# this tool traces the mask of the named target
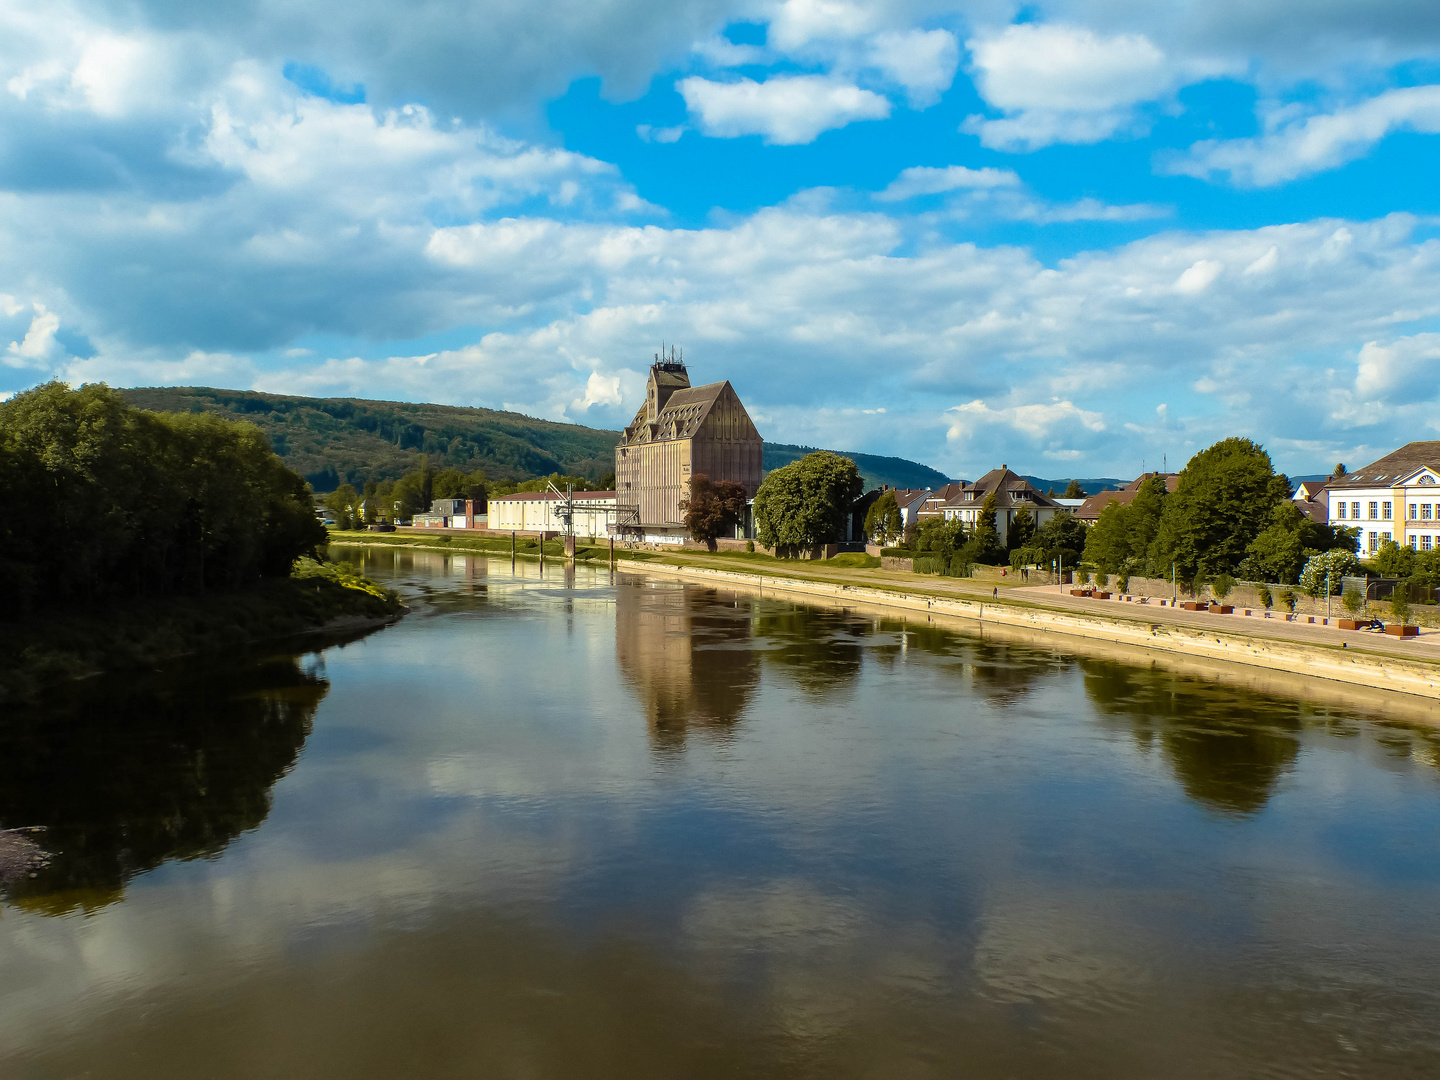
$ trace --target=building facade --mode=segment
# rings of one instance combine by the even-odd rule
[[[615,453],[618,513],[617,531],[651,542],[680,542],[688,535],[683,522],[682,502],[687,498],[691,477],[704,474],[712,481],[735,481],[744,487],[747,499],[753,499],[763,477],[762,458],[763,440],[729,381],[691,387],[687,369],[673,359],[659,360],[651,366],[645,403],[624,431]]]
[[[1073,512],[1078,520],[1087,525],[1095,524],[1105,509],[1113,502],[1127,507],[1138,494],[1145,481],[1152,477],[1159,477],[1165,481],[1167,492],[1172,493],[1178,489],[1179,473],[1146,472],[1127,484],[1120,491],[1110,490],[1098,492],[1084,499]],[[1071,500],[1054,500],[1063,506]]]
[[[963,484],[957,494],[942,506],[944,520],[959,520],[971,531],[975,527],[987,496],[993,493],[996,498],[996,527],[1000,545],[1007,545],[1011,525],[1021,507],[1028,509],[1037,528],[1063,509],[1054,501],[1002,464],[1001,468],[991,470],[972,483]]]
[[[562,511],[568,502],[552,491],[519,493],[490,498],[488,510],[488,528],[492,530],[527,532],[567,532]],[[575,535],[588,538],[605,537],[616,519],[616,493],[612,491],[574,492],[572,524]]]
[[[466,499],[445,499],[433,501],[428,512],[414,514],[413,524],[418,527],[481,529],[486,528],[486,517],[484,511],[484,503]]]
[[[1440,441],[1413,442],[1363,468],[1329,481],[1323,492],[1329,524],[1358,529],[1362,556],[1375,553],[1386,539],[1422,552],[1440,547]]]

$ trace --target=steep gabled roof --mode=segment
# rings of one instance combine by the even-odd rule
[[[1364,467],[1339,478],[1332,478],[1327,486],[1331,489],[1393,486],[1424,467],[1440,472],[1440,441],[1416,441],[1408,444]]]
[[[960,485],[959,490],[945,505],[969,507],[983,501],[985,497],[994,492],[997,508],[1007,508],[1021,505],[1051,508],[1055,508],[1059,505],[1006,466],[988,471],[974,482]]]

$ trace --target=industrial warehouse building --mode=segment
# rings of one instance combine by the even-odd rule
[[[705,475],[712,481],[736,481],[744,487],[747,499],[753,499],[762,479],[762,439],[729,381],[691,387],[686,366],[672,354],[668,359],[659,356],[648,374],[646,401],[624,432],[616,450],[617,506],[618,532],[651,543],[680,543],[686,538],[682,507],[692,476]]]

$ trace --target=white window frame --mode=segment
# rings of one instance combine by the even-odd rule
[[[1390,501],[1383,501],[1381,505],[1382,513],[1382,520],[1393,520],[1393,503]]]
[[[1369,515],[1368,516],[1368,520],[1378,520],[1378,511],[1379,501],[1369,501],[1368,506]]]
[[[1338,515],[1338,520],[1346,520],[1347,503],[1343,500],[1337,503]]]

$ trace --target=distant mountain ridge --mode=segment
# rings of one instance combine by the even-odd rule
[[[1087,495],[1092,495],[1105,490],[1119,490],[1132,481],[1113,478],[1075,478]],[[1052,488],[1057,497],[1061,496],[1071,482],[1071,478],[1057,479],[1048,479],[1027,475],[1021,477],[1043,493],[1048,493]]]
[[[854,461],[866,483],[867,489],[885,486],[902,489],[935,488],[950,482],[944,474],[928,466],[907,459],[845,451],[831,451]],[[765,442],[762,454],[762,467],[765,472],[781,467],[821,448],[791,444],[782,444]]]
[[[359,487],[367,480],[396,479],[416,469],[423,453],[436,468],[483,469],[495,481],[521,480],[556,472],[597,481],[612,473],[619,432],[537,419],[518,413],[479,408],[347,398],[316,398],[204,387],[148,387],[119,390],[131,405],[150,410],[217,414],[258,424],[282,459],[320,491],[328,491],[345,482]],[[933,487],[949,482],[942,472],[908,459],[839,451],[856,462],[868,486]],[[762,463],[766,472],[797,459],[814,449],[790,444],[765,443]]]

